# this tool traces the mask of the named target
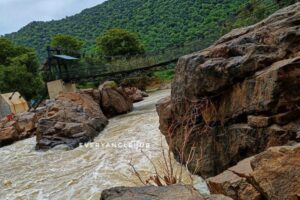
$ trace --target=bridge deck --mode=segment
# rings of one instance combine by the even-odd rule
[[[81,65],[75,66],[71,69],[65,70],[58,70],[59,72],[52,73],[51,79],[62,79],[66,81],[75,81],[83,79],[95,78],[100,77],[108,77],[118,75],[124,75],[140,71],[145,71],[150,70],[157,67],[164,66],[174,63],[182,56],[188,54],[201,50],[207,47],[211,43],[209,42],[203,43],[203,40],[198,40],[170,48],[154,53],[126,58],[127,57],[111,57],[110,60],[112,61],[105,63],[94,63],[91,65],[87,63],[81,63]]]

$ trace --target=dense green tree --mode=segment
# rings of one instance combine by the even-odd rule
[[[72,52],[73,51],[80,51],[84,44],[84,41],[80,39],[70,35],[58,34],[54,36],[51,41],[51,47],[56,48],[60,48],[64,50]]]
[[[99,50],[101,52],[106,56],[131,55],[135,55],[144,53],[144,47],[140,42],[138,39],[137,35],[133,33],[123,29],[112,29],[107,31],[102,35],[98,37],[96,42]]]
[[[160,50],[170,46],[192,41],[200,38],[205,44],[211,43],[220,37],[222,33],[221,28],[225,25],[223,33],[237,27],[251,24],[272,13],[281,7],[300,0],[256,0],[255,4],[253,0],[125,0],[108,0],[101,4],[85,10],[78,14],[64,19],[46,22],[32,22],[17,32],[5,36],[17,42],[17,43],[35,48],[38,52],[41,59],[46,57],[45,46],[50,43],[52,36],[61,33],[84,39],[86,43],[83,47],[83,52],[90,52],[96,49],[94,44],[97,37],[113,27],[117,27],[138,33],[147,52]],[[252,11],[257,10],[257,12]]]
[[[44,88],[43,80],[38,70],[39,64],[37,56],[34,50],[30,48],[25,47],[16,45],[7,39],[3,38],[0,38],[0,93],[19,91],[27,100],[38,97],[41,93]]]
[[[230,20],[228,20],[223,24],[222,33],[223,34],[224,34],[235,28],[237,28],[250,25],[262,20],[270,15],[280,8],[290,5],[299,1],[300,0],[248,0],[245,4],[241,4],[233,15],[231,15]]]

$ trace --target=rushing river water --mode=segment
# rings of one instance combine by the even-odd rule
[[[37,199],[42,200],[65,200],[69,199],[76,200],[99,200],[102,190],[112,187],[119,186],[136,186],[141,185],[136,176],[131,173],[130,161],[145,179],[154,172],[154,170],[147,156],[151,158],[157,167],[160,168],[158,163],[162,158],[162,148],[167,148],[167,145],[158,128],[159,124],[157,114],[155,110],[155,103],[160,99],[168,95],[170,91],[166,90],[153,93],[143,101],[135,104],[133,112],[110,119],[110,123],[102,133],[93,142],[70,151],[65,151],[61,149],[57,149],[44,152],[38,152],[34,150],[35,142],[35,138],[20,141],[9,146],[0,149],[0,200],[6,200],[16,199],[29,200]],[[197,189],[203,192],[207,192],[207,187],[200,177],[194,177],[193,183]],[[190,174],[184,170],[183,175],[185,183],[191,183]],[[178,169],[180,165],[176,163]]]

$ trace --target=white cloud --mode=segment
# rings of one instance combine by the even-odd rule
[[[100,4],[106,0],[0,0],[0,35],[8,33],[17,31],[22,27],[33,21],[44,21],[55,20],[70,16],[80,12],[81,10]]]

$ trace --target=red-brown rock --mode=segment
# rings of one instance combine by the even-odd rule
[[[10,127],[2,128],[0,130],[0,147],[10,144],[18,140],[18,136],[19,136],[17,129],[13,126],[8,126]]]
[[[117,115],[124,114],[129,112],[132,110],[133,106],[132,102],[122,90],[112,87],[108,87],[104,85],[99,86],[99,87],[101,98],[100,105],[103,112],[108,118],[113,117]]]

